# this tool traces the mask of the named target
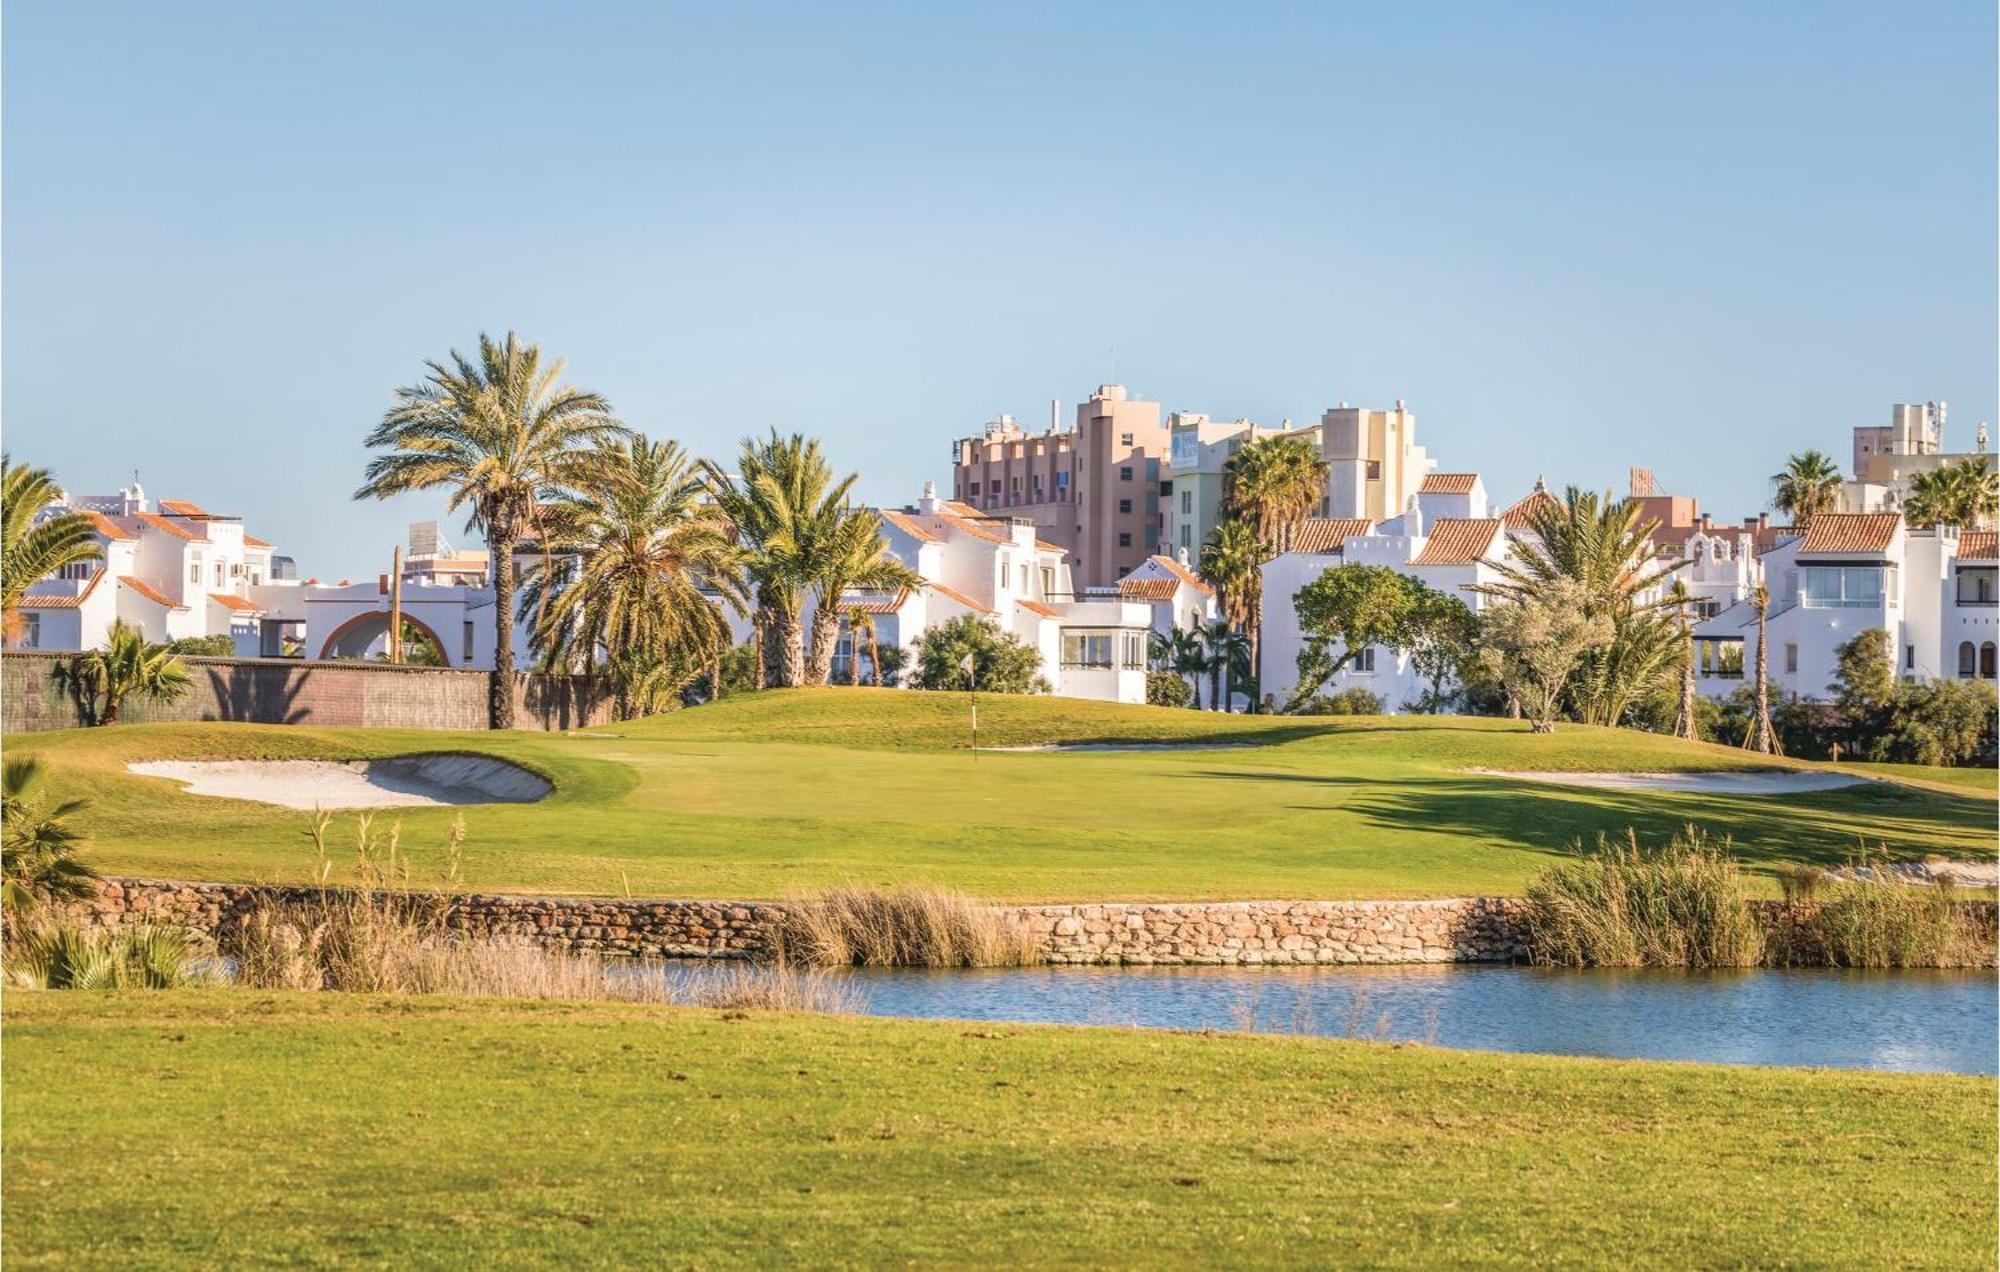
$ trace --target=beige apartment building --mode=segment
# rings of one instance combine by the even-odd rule
[[[1077,589],[1111,585],[1159,550],[1161,539],[1161,488],[1168,440],[1158,403],[1133,399],[1122,385],[1104,385],[1077,407],[1073,429],[1058,431],[1053,407],[1049,431],[1031,436],[1006,414],[988,424],[981,436],[955,442],[953,488],[956,499],[978,510],[1033,520],[1040,538],[1063,549]]]
[[[1343,403],[1324,412],[1320,424],[1305,431],[1316,434],[1320,452],[1328,466],[1328,492],[1322,515],[1334,518],[1364,518],[1377,522],[1403,515],[1436,464],[1415,441],[1416,419],[1400,398],[1391,410],[1356,408]]]

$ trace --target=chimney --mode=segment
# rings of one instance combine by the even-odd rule
[[[1700,519],[1700,529],[1704,532],[1708,532],[1712,530],[1712,516],[1707,513],[1702,513]]]
[[[1059,398],[1051,398],[1050,405],[1050,422],[1049,431],[1052,435],[1060,430],[1060,423],[1061,403]]]
[[[1756,527],[1760,532],[1768,529],[1769,523],[1768,513],[1760,512],[1757,517],[1756,522]]]
[[[939,502],[934,481],[927,480],[924,484],[918,510],[926,514],[934,514],[937,510]]]

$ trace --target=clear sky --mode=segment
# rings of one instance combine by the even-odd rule
[[[1994,11],[1991,3],[1114,5],[122,4],[11,0],[4,25],[4,421],[7,448],[80,490],[115,489],[138,468],[149,491],[237,514],[321,577],[379,573],[407,521],[438,515],[440,498],[355,505],[365,433],[424,360],[511,326],[559,355],[633,425],[715,455],[771,425],[819,433],[868,499],[901,503],[949,473],[948,441],[1004,410],[1036,425],[1112,376],[1168,408],[1303,423],[1339,400],[1382,407],[1403,396],[1445,469],[1480,469],[1496,498],[1513,498],[1534,479],[1620,486],[1633,463],[1725,518],[1757,511],[1786,452],[1816,445],[1846,462],[1852,425],[1886,422],[1891,402],[1949,399],[1952,442],[1996,416]]]

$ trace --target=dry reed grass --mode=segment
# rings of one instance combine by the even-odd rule
[[[915,967],[947,968],[1029,966],[1043,961],[1039,939],[999,912],[978,905],[959,892],[910,886],[887,891],[847,886],[787,905],[777,938],[778,961],[826,966]]]

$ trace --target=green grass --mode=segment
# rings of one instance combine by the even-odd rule
[[[4,1203],[9,1267],[308,1264],[571,1266],[826,1264],[1545,1266],[1993,1266],[1996,1084],[1990,1079],[1574,1060],[1303,1039],[722,1013],[718,1011],[207,991],[10,994],[5,1029]]]
[[[837,885],[939,885],[988,899],[1333,898],[1517,893],[1572,843],[1631,828],[1656,841],[1691,821],[1730,837],[1761,887],[1776,895],[1761,872],[1782,861],[1844,862],[1864,840],[1900,856],[1992,854],[1995,802],[1933,770],[1897,770],[1901,782],[1780,798],[1568,789],[1471,773],[1468,769],[1641,770],[1744,767],[1770,762],[1739,751],[1628,731],[1567,727],[1540,738],[1512,720],[1410,717],[1297,720],[1028,698],[981,698],[981,747],[1106,740],[1217,743],[1204,749],[1082,753],[968,753],[963,695],[835,689],[749,695],[651,720],[569,735],[357,731],[225,724],[133,726],[10,737],[9,750],[46,758],[56,791],[90,796],[91,859],[104,871],[213,880],[303,881],[313,872],[301,812],[185,794],[172,782],[127,774],[128,761],[156,758],[340,758],[439,750],[479,751],[516,760],[550,776],[557,791],[540,805],[467,808],[466,884],[492,890],[770,899]],[[451,810],[401,811],[417,884],[434,868]]]

